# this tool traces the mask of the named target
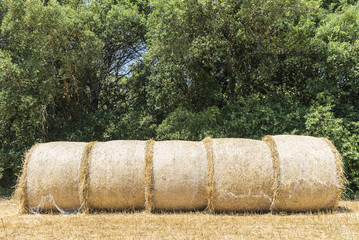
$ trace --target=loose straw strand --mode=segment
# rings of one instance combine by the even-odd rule
[[[270,207],[271,212],[277,212],[278,210],[276,203],[278,197],[280,193],[280,177],[281,173],[279,155],[276,143],[273,137],[269,135],[265,135],[262,140],[269,146],[271,153],[273,164],[273,172],[274,176],[273,189],[272,187],[273,193],[273,198],[272,203]]]
[[[145,153],[145,172],[144,170],[145,176],[144,175],[145,184],[145,210],[148,214],[149,213],[153,212],[154,208],[154,186],[153,165],[153,150],[155,142],[155,141],[151,139],[146,142]]]
[[[92,152],[93,148],[97,142],[95,141],[96,142],[91,142],[86,145],[83,152],[80,165],[79,178],[79,188],[80,208],[80,212],[83,213],[89,213],[90,206],[89,205],[88,199],[89,193],[89,169],[90,161],[92,157]]]
[[[215,188],[214,169],[214,165],[213,146],[213,142],[211,137],[207,137],[202,141],[205,147],[207,155],[208,167],[208,201],[206,210],[210,213],[213,213],[215,209]]]

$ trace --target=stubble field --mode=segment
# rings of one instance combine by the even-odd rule
[[[338,210],[332,213],[326,212],[315,213],[279,214],[274,215],[270,213],[260,214],[209,214],[201,212],[191,213],[170,213],[148,214],[142,212],[128,213],[109,213],[79,214],[62,215],[58,214],[34,214],[17,215],[15,202],[7,199],[0,199],[0,239],[359,239],[359,202],[342,201]]]

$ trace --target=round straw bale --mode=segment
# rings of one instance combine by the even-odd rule
[[[89,207],[93,209],[136,209],[143,208],[145,203],[144,190],[145,192],[144,179],[144,172],[145,166],[144,162],[146,141],[129,141],[122,140],[118,141],[100,142],[92,148],[92,156],[89,160]]]
[[[154,193],[154,208],[158,210],[190,210],[205,209],[207,202],[207,184],[208,180],[207,165],[207,160],[205,148],[202,142],[178,141],[165,141],[161,142],[155,142],[153,152]]]
[[[261,210],[265,211],[270,209],[273,192],[272,188],[273,184],[273,167],[270,149],[267,144],[262,141],[245,139],[213,139],[214,174],[215,188],[214,210],[219,211],[257,211]]]
[[[55,210],[58,208],[65,210],[77,209],[80,205],[79,194],[79,171],[82,153],[87,143],[77,142],[52,142],[40,144],[33,150],[31,155],[28,160],[27,173],[27,196],[29,207],[35,208],[39,210]]]
[[[313,210],[328,209],[333,207],[335,203],[338,186],[335,158],[328,143],[322,139],[313,137],[305,136],[279,135],[272,137],[276,147],[279,166],[278,171],[279,183],[277,186],[274,202],[275,208],[280,211],[300,211]]]

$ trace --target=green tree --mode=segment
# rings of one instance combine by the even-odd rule
[[[129,1],[100,1],[84,3],[80,1],[54,1],[30,0],[26,1],[14,0],[4,0],[0,6],[1,27],[0,40],[0,118],[1,140],[0,155],[1,161],[0,168],[9,171],[13,183],[13,173],[18,172],[24,150],[30,147],[33,143],[54,140],[88,140],[101,138],[106,123],[106,114],[101,114],[102,106],[99,102],[100,94],[109,83],[119,81],[126,75],[126,71],[131,70],[128,65],[139,58],[145,46],[145,21],[137,6]]]
[[[152,107],[149,112],[157,127],[156,137],[160,139],[199,139],[205,134],[216,136],[259,138],[266,134],[277,134],[290,133],[326,136],[333,140],[343,155],[352,192],[358,191],[357,178],[358,166],[356,129],[358,118],[358,33],[358,3],[346,1],[226,1],[176,0],[158,1],[154,0],[150,2],[153,8],[148,21],[148,51],[144,57],[147,70],[150,74],[146,79],[146,105]],[[318,101],[322,95],[330,95],[334,101],[328,106],[326,101]],[[211,124],[205,124],[202,115],[206,117]],[[323,121],[331,116],[334,122]],[[134,82],[136,77],[128,80]]]

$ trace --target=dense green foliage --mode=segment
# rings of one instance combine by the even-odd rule
[[[15,175],[19,170],[24,151],[36,142],[61,140],[80,141],[123,139],[177,139],[200,140],[206,136],[219,137],[241,137],[259,139],[267,134],[297,134],[327,137],[332,140],[343,156],[348,184],[347,196],[352,198],[359,194],[359,2],[347,0],[265,0],[240,1],[228,0],[106,0],[83,1],[75,0],[2,0],[0,6],[0,189],[14,185]]]

